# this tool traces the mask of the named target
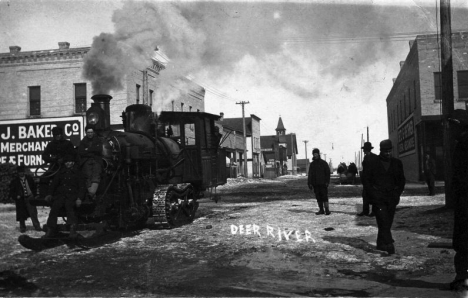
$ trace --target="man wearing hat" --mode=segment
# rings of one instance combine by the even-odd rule
[[[454,150],[452,162],[452,188],[454,211],[453,248],[455,251],[454,264],[456,276],[454,280],[450,285],[452,290],[461,291],[468,291],[468,114],[466,110],[456,109],[449,118],[451,129],[455,138],[456,144]]]
[[[363,184],[372,206],[372,211],[375,215],[378,227],[377,244],[377,250],[385,251],[390,255],[395,253],[394,240],[392,237],[391,229],[397,205],[399,204],[400,198],[405,186],[406,182],[404,174],[402,162],[398,159],[391,157],[393,147],[391,140],[387,139],[380,142],[380,154],[377,158],[369,159],[365,170]]]
[[[66,154],[70,154],[75,155],[75,150],[73,145],[70,141],[65,139],[63,135],[63,129],[57,126],[52,129],[53,140],[48,143],[42,155],[42,159],[47,163],[52,163],[56,162],[61,165],[63,162],[63,158]]]
[[[365,173],[366,168],[366,164],[370,162],[368,160],[378,158],[376,157],[378,156],[370,151],[374,148],[371,143],[372,142],[365,142],[363,146],[363,147],[360,148],[363,149],[364,155],[365,155],[362,164],[363,169],[361,175],[361,181],[363,181]],[[364,187],[363,188],[362,194],[363,200],[363,207],[362,212],[357,214],[357,216],[362,216],[366,215],[372,217],[374,216],[374,213],[370,212],[370,205],[368,196]]]
[[[330,182],[330,170],[329,166],[326,161],[322,160],[320,157],[320,153],[319,149],[315,148],[312,152],[313,156],[312,161],[310,164],[308,174],[308,185],[309,189],[314,191],[317,202],[319,207],[319,211],[314,214],[319,215],[324,214],[329,215],[331,214],[329,209],[328,194],[328,186]]]
[[[75,165],[75,156],[68,154],[64,156],[63,161],[65,165],[53,179],[50,186],[45,200],[51,203],[51,210],[47,222],[47,231],[43,238],[53,238],[56,232],[58,215],[61,208],[65,207],[67,218],[67,223],[70,224],[70,237],[76,237],[76,229],[77,219],[74,208],[75,206],[79,207],[84,199],[86,191],[85,184],[85,177],[79,169]]]
[[[25,221],[30,217],[36,231],[42,231],[38,218],[37,208],[29,203],[29,200],[33,198],[37,195],[37,189],[36,184],[31,176],[25,174],[25,167],[21,165],[17,167],[17,177],[12,180],[10,184],[10,198],[15,201],[16,211],[16,220],[20,222],[20,232],[23,233],[26,231]]]

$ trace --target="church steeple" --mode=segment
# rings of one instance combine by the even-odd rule
[[[284,127],[281,116],[279,118],[278,124],[276,130],[276,132],[278,136],[281,135],[285,135],[286,133],[286,129]]]

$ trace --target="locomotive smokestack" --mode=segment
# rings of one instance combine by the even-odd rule
[[[91,97],[91,99],[95,102],[91,104],[92,108],[94,106],[100,107],[105,113],[105,119],[103,119],[103,123],[105,128],[110,128],[110,101],[112,98],[112,96],[105,94],[96,94]]]

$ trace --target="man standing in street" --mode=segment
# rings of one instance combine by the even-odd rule
[[[319,149],[315,148],[312,152],[313,156],[312,161],[309,167],[308,178],[308,185],[309,189],[314,191],[317,202],[319,207],[319,211],[314,214],[318,215],[323,214],[330,215],[331,213],[329,209],[328,194],[328,186],[330,182],[330,169],[326,161],[322,160],[320,157],[320,153]]]
[[[365,180],[364,179],[364,175],[366,168],[367,164],[368,164],[370,159],[374,159],[379,157],[377,155],[371,152],[371,151],[374,147],[372,146],[371,142],[365,142],[362,148],[361,146],[361,149],[363,149],[365,155],[362,164],[363,169],[361,175],[361,181]],[[363,207],[362,212],[357,214],[357,216],[363,216],[368,215],[366,216],[372,217],[374,216],[374,212],[370,212],[370,207],[369,198],[367,193],[365,187],[363,187],[362,195],[363,201]]]
[[[376,217],[378,232],[376,244],[378,250],[385,251],[390,255],[395,253],[394,240],[392,237],[391,229],[397,205],[399,204],[400,198],[405,186],[406,182],[404,174],[402,162],[398,159],[391,156],[393,146],[391,140],[387,140],[380,141],[380,154],[378,158],[370,159],[365,169],[363,185],[369,197],[370,204],[372,204],[372,210]]]
[[[65,207],[67,219],[67,223],[70,224],[70,237],[76,237],[76,229],[77,219],[74,208],[75,204],[78,208],[84,199],[86,191],[85,184],[85,178],[83,174],[75,165],[75,159],[73,155],[66,155],[63,160],[65,165],[56,176],[55,175],[50,186],[45,200],[51,203],[51,208],[47,222],[47,231],[43,238],[53,238],[56,233],[57,221],[60,209]]]
[[[454,264],[456,276],[454,280],[450,285],[452,290],[468,293],[468,114],[466,110],[456,109],[449,119],[453,134],[456,140],[456,144],[454,150],[452,166],[453,166],[452,187],[454,214],[453,249],[455,250]]]
[[[431,196],[435,196],[435,173],[436,175],[435,163],[434,159],[430,156],[429,152],[426,152],[425,157],[424,166],[424,170],[425,180],[428,186],[429,194],[427,195]]]
[[[38,219],[37,207],[30,204],[29,200],[33,198],[37,195],[37,189],[36,184],[31,176],[25,174],[25,166],[17,166],[17,172],[18,176],[11,181],[10,186],[10,198],[15,201],[16,213],[16,219],[20,224],[20,232],[22,233],[26,232],[26,226],[25,221],[30,217],[34,227],[36,231],[42,231],[41,226]]]

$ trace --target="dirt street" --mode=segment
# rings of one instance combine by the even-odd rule
[[[463,297],[447,290],[446,286],[453,278],[453,250],[445,248],[428,248],[428,243],[439,242],[451,243],[452,211],[445,209],[443,190],[438,187],[436,197],[426,196],[427,190],[424,185],[408,187],[398,207],[393,228],[397,254],[390,256],[374,249],[377,232],[375,218],[355,216],[361,209],[361,185],[339,185],[336,178],[330,188],[330,200],[331,216],[316,215],[316,203],[306,185],[306,176],[285,176],[275,180],[232,178],[227,185],[217,188],[222,200],[216,203],[208,198],[201,199],[198,215],[193,224],[170,230],[151,228],[137,231],[109,233],[103,241],[91,247],[68,247],[64,245],[39,252],[28,251],[18,244],[19,231],[13,210],[1,213],[0,224],[1,239],[0,246],[0,296],[240,296],[381,297]],[[39,211],[41,223],[45,223],[49,209],[40,207]],[[40,236],[41,232],[34,231],[29,221],[27,235]]]

